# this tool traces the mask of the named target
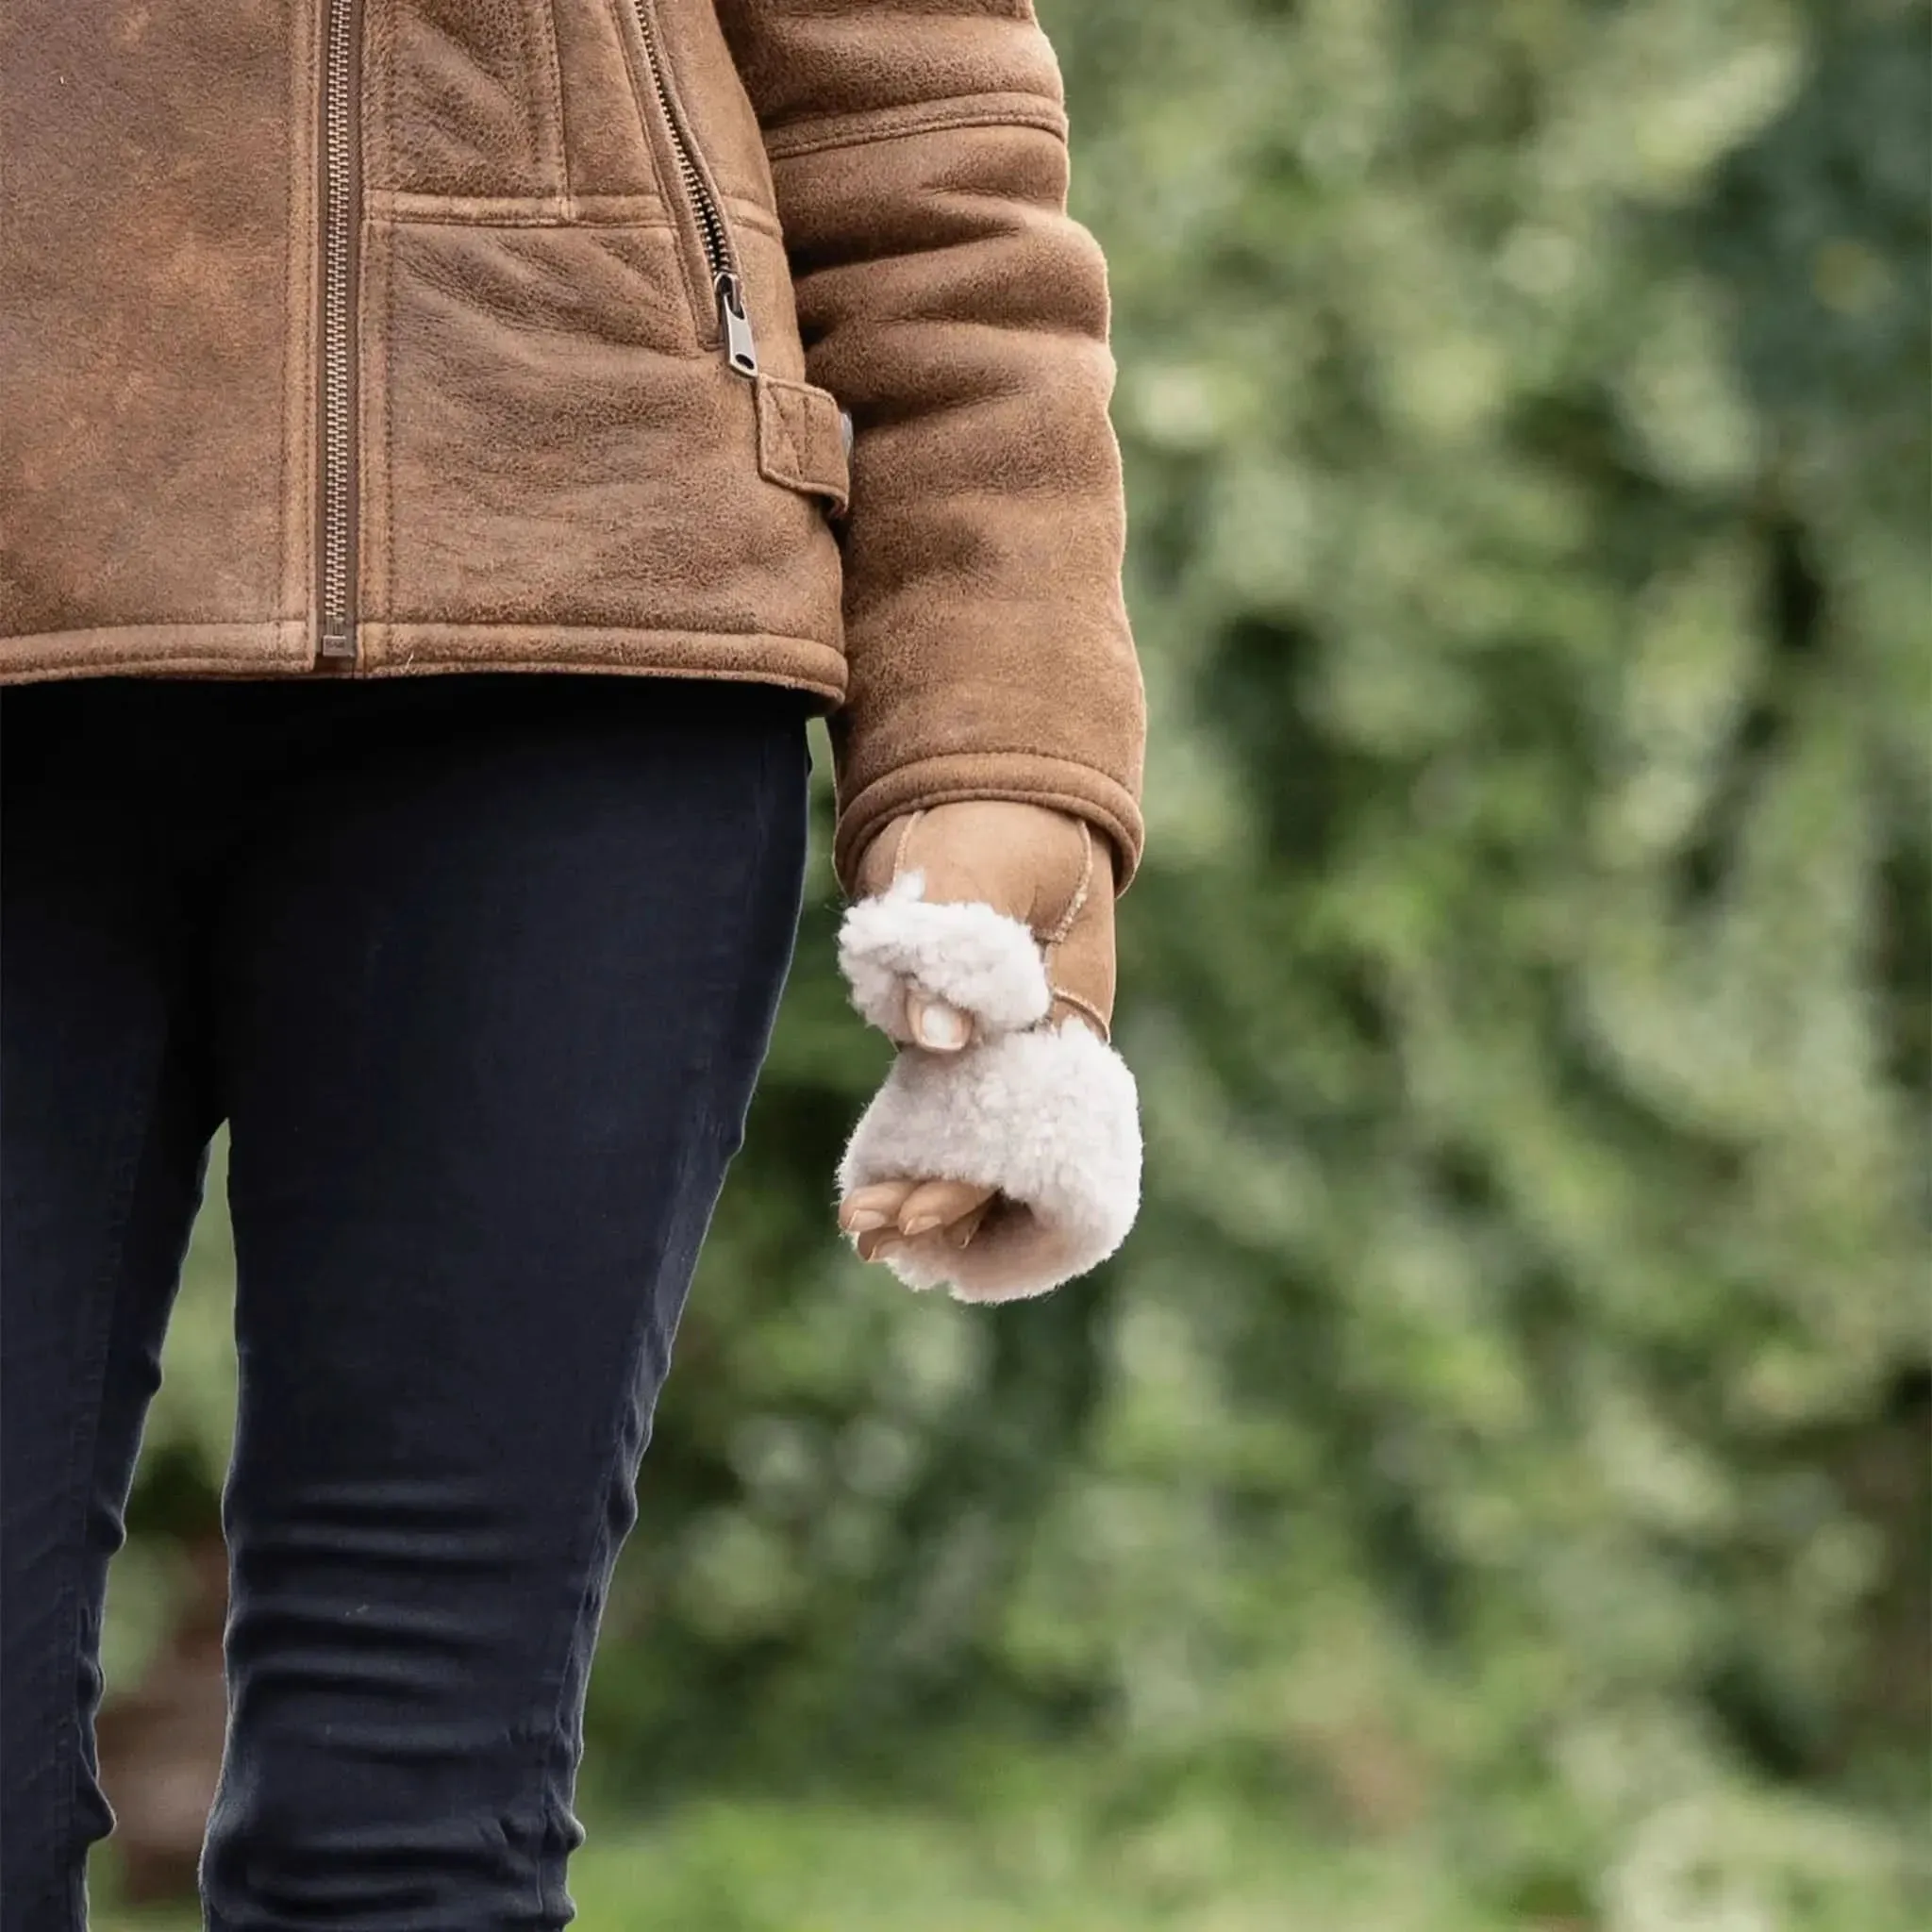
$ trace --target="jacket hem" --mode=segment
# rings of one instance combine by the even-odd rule
[[[819,641],[770,634],[629,629],[622,627],[365,622],[358,630],[359,653],[354,672],[333,669],[325,675],[377,677],[481,670],[675,675],[771,684],[807,691],[829,708],[843,700],[845,663],[838,648]],[[114,626],[0,638],[0,685],[118,675],[239,677],[315,675],[312,633],[304,622]]]
[[[309,668],[314,658],[311,633],[306,623],[272,621],[242,624],[196,623],[109,626],[0,636],[0,685],[119,675],[282,675]]]
[[[478,669],[675,675],[772,684],[808,691],[833,707],[843,700],[846,663],[840,649],[820,641],[762,632],[721,632],[573,625],[398,623],[366,620],[359,627],[358,675],[376,676]]]

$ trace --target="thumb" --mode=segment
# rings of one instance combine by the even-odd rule
[[[972,1041],[974,1027],[973,1016],[941,1000],[930,999],[915,990],[908,990],[906,998],[906,1028],[912,1041],[928,1051],[949,1055],[962,1050]]]

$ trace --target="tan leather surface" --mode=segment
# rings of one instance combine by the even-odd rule
[[[981,903],[1027,926],[1041,946],[1055,1000],[1054,1019],[1076,1012],[1105,1037],[1110,1028],[1116,983],[1114,865],[1108,841],[1091,836],[1083,819],[1016,802],[958,802],[908,814],[884,826],[861,855],[854,883],[859,897],[884,892],[896,878],[914,869],[923,874],[924,899],[946,903]]]
[[[0,640],[161,625],[267,625],[296,613],[283,544],[304,506],[303,452],[289,433],[290,341],[307,327],[308,250],[291,259],[305,227],[308,152],[290,114],[293,65],[287,24],[272,9],[160,0],[149,8],[14,0],[0,8]],[[33,645],[0,641],[0,669],[32,666],[51,653]]]
[[[1124,523],[1102,257],[1066,212],[1067,158],[1058,70],[1026,0],[644,0],[650,42],[632,0],[367,0],[359,7],[353,660],[323,675],[576,667],[782,681],[835,706],[841,878],[889,818],[954,799],[1019,799],[1074,813],[1106,835],[1124,882],[1139,854],[1142,696],[1119,585]],[[308,675],[317,665],[319,110],[325,0],[9,0],[0,28],[0,681],[108,673]],[[703,220],[680,170],[676,125],[742,278],[762,378],[749,383],[724,364]],[[675,124],[650,86],[654,43]]]

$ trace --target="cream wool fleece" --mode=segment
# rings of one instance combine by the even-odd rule
[[[983,904],[924,901],[923,874],[915,869],[901,874],[886,893],[859,901],[847,913],[840,934],[840,959],[858,1012],[875,1026],[897,1037],[908,984],[977,1017],[984,1031],[1001,1034],[1032,1025],[1047,1017],[1052,996],[1041,949],[1024,925]]]
[[[955,1248],[938,1233],[899,1243],[885,1257],[893,1274],[914,1289],[948,1287],[958,1300],[994,1302],[1037,1295],[1091,1269],[1118,1249],[1138,1212],[1141,1154],[1136,1085],[1122,1058],[1077,1018],[1048,1024],[1052,993],[1040,946],[1024,925],[985,905],[925,903],[918,872],[849,909],[841,928],[839,956],[858,1009],[872,1023],[897,1034],[906,993],[911,988],[974,1015],[974,1044],[951,1056],[907,1046],[858,1124],[840,1167],[841,1193],[891,1178],[950,1178],[995,1188],[1001,1197],[966,1249]]]

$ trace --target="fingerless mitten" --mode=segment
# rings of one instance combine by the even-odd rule
[[[841,1195],[891,1179],[952,1179],[995,1189],[997,1199],[963,1248],[936,1231],[894,1242],[882,1258],[912,1288],[948,1287],[958,1299],[992,1302],[1040,1294],[1091,1269],[1117,1250],[1138,1212],[1141,1154],[1136,1089],[1129,1070],[1106,1040],[1113,998],[1112,876],[1106,852],[1083,821],[1031,807],[976,803],[935,808],[889,828],[867,856],[859,882],[868,891],[845,915],[839,958],[858,1011],[902,1042],[899,1058],[854,1133],[839,1170]],[[912,1038],[908,1003],[936,1003],[971,1018],[971,1041],[958,1052],[928,1052]]]

